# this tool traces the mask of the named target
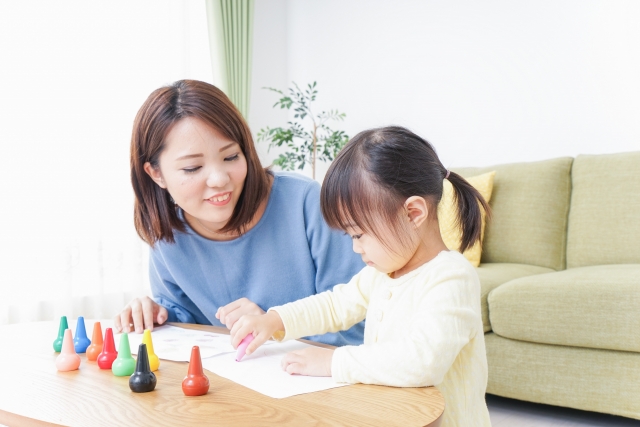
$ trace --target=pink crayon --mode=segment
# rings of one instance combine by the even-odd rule
[[[246,353],[247,346],[253,341],[254,337],[252,334],[249,334],[241,341],[239,345],[237,350],[236,361],[240,362],[245,355]]]
[[[72,334],[70,329],[66,329],[64,332],[64,336],[61,351],[59,355],[57,356],[55,364],[58,371],[70,371],[77,370],[81,362],[81,358],[77,354],[74,346]]]

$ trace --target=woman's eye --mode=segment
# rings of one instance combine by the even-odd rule
[[[225,161],[233,161],[238,159],[239,157],[239,153],[238,155],[237,153],[229,157],[225,158]]]
[[[199,165],[198,167],[190,168],[185,168],[182,170],[186,173],[193,173],[200,169],[201,168]]]
[[[349,236],[353,239],[360,239],[362,236],[362,234],[352,235],[347,232],[344,232],[344,235],[348,235]]]

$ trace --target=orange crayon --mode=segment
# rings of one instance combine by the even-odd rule
[[[91,361],[96,361],[99,355],[102,351],[103,345],[103,339],[101,326],[101,322],[95,322],[93,332],[91,343],[86,351],[87,359]]]

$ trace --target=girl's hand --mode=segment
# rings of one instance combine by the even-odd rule
[[[288,373],[309,376],[331,376],[331,370],[332,358],[334,350],[318,347],[310,347],[305,349],[288,353],[283,358],[281,364],[282,368]]]
[[[265,314],[257,315],[244,315],[232,326],[230,333],[232,346],[235,350],[240,343],[247,335],[252,334],[254,337],[253,341],[247,346],[246,353],[248,355],[254,352],[259,346],[272,337],[275,332],[284,330],[284,326],[279,314],[275,311],[270,311]]]
[[[121,332],[126,332],[128,333],[132,331],[131,324],[136,333],[141,333],[146,329],[153,330],[154,323],[161,325],[168,319],[168,313],[166,308],[158,304],[147,296],[140,298],[135,298],[123,309],[121,313],[115,316],[114,321],[114,331],[118,333]]]
[[[258,305],[246,298],[241,298],[237,300],[219,308],[214,316],[229,329],[231,330],[238,319],[244,315],[259,315],[265,313]]]

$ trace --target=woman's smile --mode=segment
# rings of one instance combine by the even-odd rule
[[[222,206],[228,204],[231,199],[231,196],[232,192],[224,192],[226,193],[221,193],[213,196],[207,199],[205,199],[205,201],[215,206]]]

